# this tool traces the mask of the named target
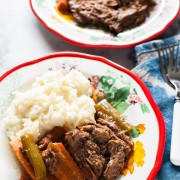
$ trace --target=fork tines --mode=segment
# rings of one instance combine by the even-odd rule
[[[180,45],[178,44],[174,44],[176,45],[164,47],[160,49],[156,50],[158,51],[160,67],[163,77],[167,84],[168,83],[171,87],[175,87],[174,86],[170,81],[168,77],[168,72],[174,71],[177,72],[179,68],[178,56],[179,54],[179,47]]]

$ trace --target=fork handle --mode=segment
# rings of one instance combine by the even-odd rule
[[[171,143],[170,160],[174,165],[179,166],[180,166],[180,99],[178,99],[175,101],[174,108],[173,117],[172,130]]]

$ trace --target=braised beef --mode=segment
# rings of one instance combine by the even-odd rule
[[[68,180],[72,179],[81,180],[85,180],[83,175],[80,169],[72,158],[69,153],[66,149],[62,143],[50,143],[45,151],[42,152],[42,157],[45,163],[47,171],[51,173],[51,175],[56,176],[54,177],[58,180],[66,179]]]
[[[68,145],[67,148],[76,161],[79,165],[84,175],[85,179],[90,180],[96,180],[97,178],[95,174],[92,170],[89,164],[87,163],[86,158],[89,157],[90,152],[92,152],[92,150],[95,154],[100,154],[100,152],[99,148],[96,144],[92,142],[92,146],[87,151],[87,148],[90,142],[88,142],[90,139],[90,134],[82,130],[80,129],[82,128],[77,128],[73,130],[67,133],[66,132],[65,139]],[[87,129],[89,129],[88,127]],[[99,150],[99,153],[98,152]]]
[[[106,126],[111,129],[114,133],[118,133],[120,130],[120,128],[119,130],[115,123],[115,121],[111,121],[102,119],[103,118],[98,118],[97,121],[98,123],[104,126]]]
[[[59,142],[62,138],[63,140],[63,138],[65,134],[65,129],[61,127],[56,127],[54,128],[47,134],[38,141],[37,146],[38,144],[38,149],[41,151],[45,150],[47,147],[49,143],[54,142]]]
[[[126,131],[124,129],[123,131],[116,133],[117,137],[118,137],[124,141],[130,146],[131,146],[132,148],[133,144],[131,141],[130,136],[126,135]]]
[[[106,120],[100,119],[97,124],[93,123],[88,123],[82,127],[78,127],[75,129],[65,134],[65,139],[66,145],[69,151],[82,170],[86,180],[98,179],[100,177],[104,177],[110,179],[118,176],[124,167],[127,160],[129,156],[132,151],[132,143],[126,134],[117,128],[115,124],[113,126],[108,124]],[[120,134],[119,136],[118,138],[118,134]]]
[[[116,34],[123,31],[134,27],[137,26],[143,22],[144,22],[150,11],[154,6],[155,4],[154,0],[101,0],[69,0],[69,7],[76,21],[81,25],[97,25],[97,26],[109,29],[112,32]]]
[[[118,128],[114,121],[110,121],[105,119],[99,118],[97,120],[98,123],[108,127],[109,128],[116,134],[116,136],[124,141],[130,146],[132,147],[133,145],[132,140],[131,142],[130,135],[129,137],[126,133],[128,132],[126,130],[122,130]]]
[[[46,150],[42,152],[42,156],[44,161],[46,165],[46,167],[51,174],[54,174],[54,170],[57,162],[56,155],[56,153],[48,149],[46,149]]]
[[[124,163],[125,165],[124,160],[125,162],[124,154],[123,150],[122,150],[118,152],[114,155],[112,154],[105,170],[103,174],[103,176],[107,178],[107,179],[111,179],[117,177],[120,173],[123,168],[124,168]]]
[[[125,158],[128,158],[129,154],[129,151],[127,154],[126,150],[130,148],[123,145],[121,140],[110,140],[107,145],[107,151],[110,155],[110,159],[109,162],[108,162],[105,170],[103,176],[109,179],[111,179],[117,177],[123,168],[124,168],[125,164]]]

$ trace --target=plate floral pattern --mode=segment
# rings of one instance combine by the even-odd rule
[[[133,124],[132,135],[134,146],[133,152],[127,164],[127,167],[122,171],[122,175],[120,179],[124,180],[145,179],[153,180],[160,168],[164,148],[165,138],[165,131],[164,122],[161,114],[145,85],[130,71],[102,57],[93,56],[85,54],[67,52],[54,54],[26,63],[14,68],[0,77],[0,134],[0,153],[4,155],[0,160],[0,175],[3,175],[5,171],[6,173],[7,180],[14,179],[14,176],[18,178],[20,174],[19,165],[16,161],[9,147],[5,127],[5,121],[6,111],[10,104],[13,98],[13,93],[17,90],[23,91],[29,88],[31,83],[33,82],[36,77],[47,71],[58,70],[65,72],[75,69],[82,72],[87,78],[97,78],[97,83],[93,86],[104,93],[105,97],[129,122]],[[11,168],[10,172],[7,171]]]
[[[148,112],[149,112],[149,110],[146,104],[144,103],[143,102],[137,93],[136,89],[134,88],[129,80],[124,78],[122,75],[118,77],[117,74],[114,73],[110,71],[109,71],[106,73],[107,74],[100,77],[100,87],[102,88],[106,95],[106,98],[122,115],[126,109],[131,105],[133,105],[137,102],[140,106],[143,113]]]
[[[143,24],[135,28],[120,33],[116,36],[114,36],[109,33],[99,29],[97,27],[91,28],[84,28],[79,26],[74,22],[72,17],[63,16],[62,14],[57,11],[56,4],[56,0],[30,0],[30,4],[33,11],[36,16],[40,21],[46,28],[57,35],[62,38],[78,45],[89,47],[116,47],[121,48],[133,46],[139,43],[152,38],[158,35],[164,31],[172,22],[178,14],[180,6],[180,0],[156,0],[157,4],[154,9],[150,14],[150,15]]]

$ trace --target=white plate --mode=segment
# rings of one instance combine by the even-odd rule
[[[7,180],[18,180],[20,175],[19,165],[16,160],[8,144],[8,139],[6,135],[5,124],[5,120],[6,112],[13,98],[13,92],[17,90],[23,91],[29,88],[36,77],[42,75],[45,71],[57,70],[68,71],[74,68],[80,71],[88,77],[92,77],[94,75],[99,75],[103,81],[100,81],[99,87],[106,91],[106,94],[109,93],[114,95],[108,98],[110,102],[115,102],[117,108],[121,109],[123,115],[126,116],[128,121],[132,123],[134,127],[133,140],[135,145],[134,148],[134,153],[129,162],[129,170],[125,171],[127,175],[122,175],[120,179],[125,180],[137,180],[135,179],[143,180],[147,179],[151,180],[154,179],[161,165],[165,142],[165,130],[164,121],[162,116],[150,93],[144,83],[135,75],[130,71],[102,57],[70,52],[62,52],[49,55],[33,61],[22,64],[12,69],[0,77],[0,155],[0,176]],[[117,98],[121,94],[123,95]]]
[[[116,36],[113,36],[109,33],[99,29],[93,28],[83,28],[77,25],[74,21],[70,21],[63,17],[59,15],[55,9],[56,5],[56,0],[30,0],[30,4],[33,11],[36,16],[45,27],[49,30],[54,33],[58,36],[74,44],[83,46],[88,47],[104,47],[119,48],[123,48],[133,46],[137,44],[146,40],[149,40],[159,35],[166,30],[169,25],[171,24],[178,14],[180,7],[180,0],[156,0],[157,4],[154,9],[150,14],[150,15],[143,24],[137,27],[127,31],[120,33]]]

